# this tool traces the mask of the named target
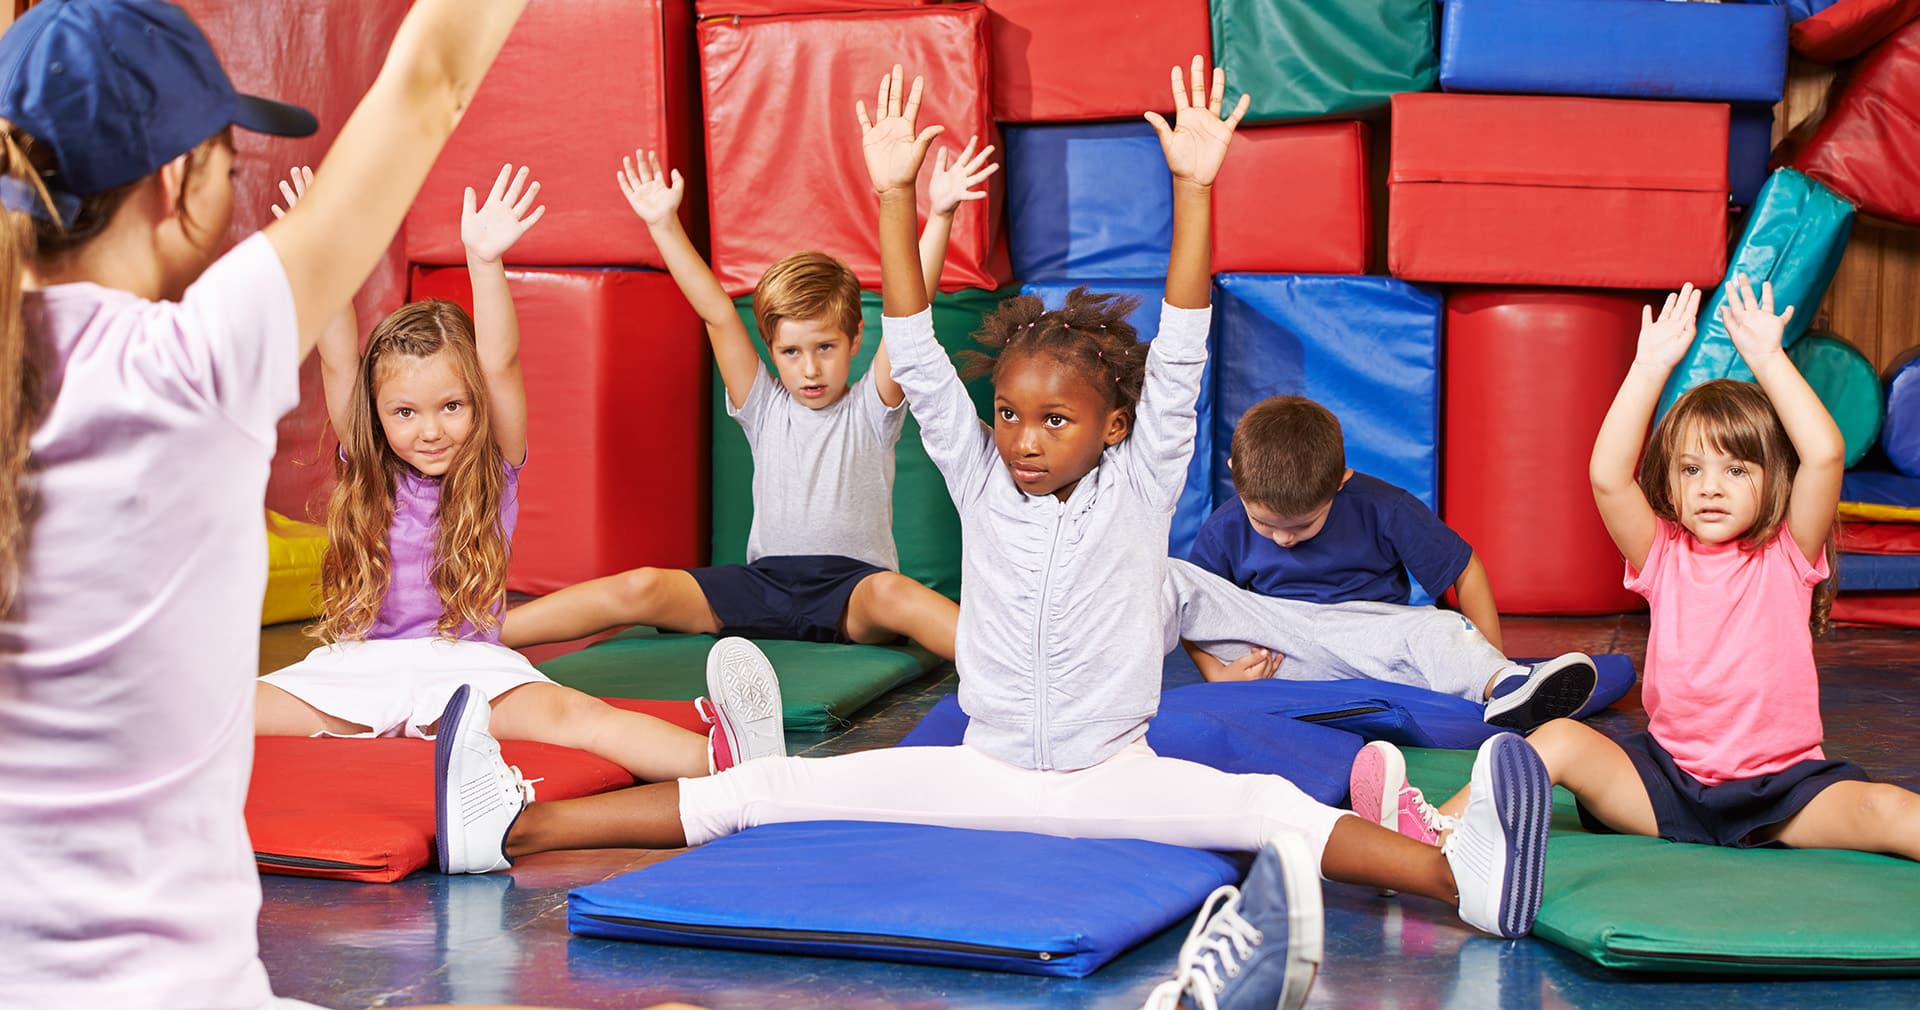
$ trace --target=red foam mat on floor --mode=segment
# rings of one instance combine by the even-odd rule
[[[435,825],[433,786],[434,743],[422,740],[258,737],[245,814],[259,869],[262,873],[372,882],[393,882],[431,863]],[[504,760],[519,767],[527,779],[544,779],[535,786],[540,799],[573,798],[631,785],[634,779],[613,763],[579,750],[531,742],[508,741],[501,744]],[[704,730],[691,702],[608,699],[617,707],[643,712],[695,731]]]

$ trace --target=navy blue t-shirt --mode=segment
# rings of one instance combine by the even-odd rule
[[[1284,549],[1254,530],[1237,495],[1218,508],[1203,524],[1188,560],[1244,588],[1266,595],[1319,603],[1370,601],[1406,604],[1411,600],[1409,570],[1431,597],[1437,598],[1457,580],[1473,555],[1470,545],[1406,490],[1356,471],[1335,496],[1324,527],[1314,538]]]

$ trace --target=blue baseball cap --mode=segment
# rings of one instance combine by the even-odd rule
[[[319,126],[313,114],[300,107],[236,93],[206,36],[183,9],[163,0],[45,0],[29,10],[0,37],[0,114],[51,151],[57,169],[44,180],[51,192],[67,196],[85,196],[142,178],[231,125],[262,133],[292,137],[310,136]]]

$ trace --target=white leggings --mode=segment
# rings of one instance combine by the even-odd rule
[[[827,820],[881,821],[1098,838],[1132,838],[1213,850],[1256,851],[1284,831],[1304,836],[1318,859],[1337,819],[1348,812],[1320,804],[1279,775],[1229,774],[1204,765],[1157,755],[1140,739],[1098,765],[1075,771],[1040,771],[1007,764],[967,746],[890,748],[819,759],[788,757],[751,761],[716,776],[680,780],[680,814],[688,845],[700,845],[746,828],[769,823]]]

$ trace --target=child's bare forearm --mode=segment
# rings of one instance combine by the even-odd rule
[[[1207,308],[1210,304],[1211,285],[1210,256],[1211,201],[1210,186],[1176,178],[1174,185],[1173,237],[1170,254],[1165,297],[1168,304],[1182,308]]]
[[[882,264],[882,303],[885,314],[896,318],[915,315],[926,308],[929,303],[915,230],[917,224],[914,189],[910,186],[889,188],[880,193],[880,240]]]

